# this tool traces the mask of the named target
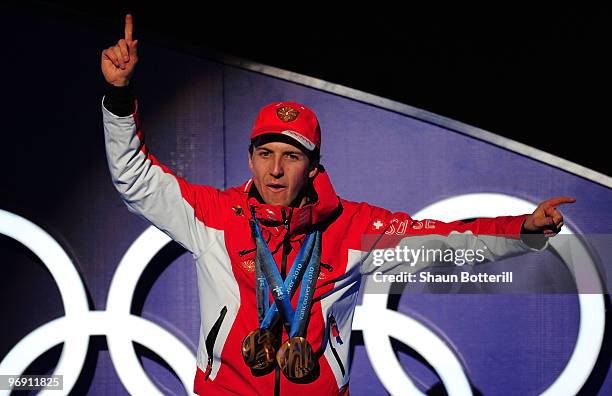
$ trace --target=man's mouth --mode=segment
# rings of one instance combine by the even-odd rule
[[[287,186],[281,184],[275,183],[270,183],[265,186],[269,187],[267,188],[273,192],[279,192],[285,189]]]

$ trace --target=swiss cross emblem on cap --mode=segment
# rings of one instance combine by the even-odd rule
[[[279,108],[276,110],[278,118],[285,122],[289,122],[294,120],[298,117],[299,113],[297,110],[290,106],[286,106]]]

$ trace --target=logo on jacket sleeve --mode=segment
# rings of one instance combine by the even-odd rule
[[[380,219],[376,219],[372,222],[370,226],[370,230],[376,233],[379,233],[383,231],[387,235],[405,235],[409,227],[412,227],[414,229],[428,228],[435,228],[435,222],[430,220],[426,220],[425,224],[418,222],[414,222],[410,219],[406,219],[392,218],[387,222]]]
[[[374,230],[377,231],[381,230],[381,228],[383,228],[385,224],[380,220],[382,219],[376,219],[371,225]]]
[[[414,230],[427,229],[435,229],[436,227],[436,220],[427,219],[423,221],[414,221],[412,227]]]

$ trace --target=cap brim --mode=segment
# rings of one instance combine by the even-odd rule
[[[286,128],[282,129],[275,127],[265,128],[267,127],[262,127],[255,131],[251,135],[251,140],[264,135],[281,136],[285,136],[298,143],[302,146],[305,151],[312,151],[316,149],[316,145],[311,141],[299,133],[295,131]]]
[[[280,142],[292,145],[307,154],[311,153],[314,150],[310,150],[305,146],[298,140],[293,137],[288,135],[281,132],[268,132],[266,133],[262,133],[252,138],[251,141],[255,147],[272,142]]]

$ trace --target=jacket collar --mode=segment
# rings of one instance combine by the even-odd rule
[[[312,183],[315,194],[315,201],[298,208],[294,208],[281,205],[271,205],[263,203],[257,198],[259,195],[251,178],[241,186],[241,190],[247,203],[246,216],[251,217],[249,206],[255,206],[255,214],[263,226],[268,225],[276,228],[283,225],[283,210],[285,214],[285,218],[289,218],[289,230],[291,235],[301,234],[305,232],[313,225],[321,222],[329,218],[332,213],[337,209],[340,203],[339,199],[335,192],[328,175],[323,166],[319,165],[319,170]]]

